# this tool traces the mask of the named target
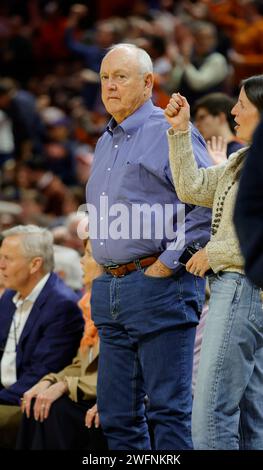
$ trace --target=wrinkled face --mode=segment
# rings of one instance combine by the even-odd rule
[[[237,125],[235,126],[236,136],[241,139],[248,143],[252,141],[253,134],[259,122],[260,118],[260,114],[256,107],[248,98],[245,92],[244,87],[242,87],[237,102],[233,108],[231,112],[234,116],[234,119]]]
[[[127,117],[135,112],[149,97],[152,84],[152,74],[144,74],[140,73],[138,61],[135,53],[127,48],[121,48],[110,51],[105,57],[102,62],[100,73],[102,93],[102,100],[108,113],[113,116],[117,123],[121,122]]]
[[[195,124],[199,131],[201,133],[205,140],[209,140],[212,136],[217,136],[219,133],[220,117],[209,114],[208,110],[202,107],[201,107],[197,109],[194,120]]]
[[[86,286],[90,285],[95,278],[101,273],[101,267],[97,264],[92,255],[90,241],[88,241],[86,245],[84,254],[81,259],[81,263],[83,271],[83,282]]]
[[[13,289],[19,292],[23,291],[28,284],[31,276],[31,260],[27,258],[24,254],[22,245],[21,240],[19,236],[11,236],[4,239],[1,246],[0,251],[0,265],[1,279],[3,284],[5,288]]]

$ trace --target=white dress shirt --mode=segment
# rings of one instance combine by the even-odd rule
[[[50,272],[44,276],[25,299],[21,299],[20,294],[16,293],[12,300],[16,306],[16,310],[13,317],[1,362],[1,382],[4,387],[7,388],[14,384],[17,380],[16,367],[16,355],[17,345],[34,303],[45,285],[50,275]]]

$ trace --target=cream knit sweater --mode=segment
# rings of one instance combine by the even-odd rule
[[[222,270],[244,273],[244,262],[240,249],[233,222],[233,214],[238,186],[238,181],[235,181],[235,173],[239,165],[243,154],[248,148],[244,148],[232,154],[227,162],[221,165],[214,166],[207,168],[198,168],[193,153],[190,130],[182,132],[171,128],[167,131],[169,146],[169,154],[171,170],[177,194],[182,202],[208,207],[213,209],[212,214],[212,233],[211,238],[206,247],[209,263],[214,272],[216,273]]]

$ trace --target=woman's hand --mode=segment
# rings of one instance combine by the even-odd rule
[[[97,404],[94,405],[94,406],[87,411],[85,418],[85,426],[88,426],[86,427],[91,428],[94,422],[95,428],[98,428],[100,425],[99,413],[98,412]]]
[[[53,402],[54,402],[68,391],[66,383],[61,381],[56,383],[52,385],[46,390],[38,394],[35,402],[34,409],[34,417],[36,421],[40,420],[41,423],[48,418],[50,409]]]
[[[189,126],[190,116],[190,107],[185,97],[181,96],[180,93],[173,93],[171,98],[164,112],[166,118],[169,123],[173,128],[177,130],[184,131],[188,130]]]
[[[191,273],[195,275],[200,277],[204,277],[207,270],[209,270],[211,266],[210,266],[205,248],[203,248],[194,254],[186,264],[186,270]]]
[[[38,394],[43,392],[48,389],[51,385],[51,382],[46,380],[42,380],[44,381],[39,382],[34,386],[30,389],[25,392],[21,400],[21,409],[22,413],[26,413],[27,418],[31,417],[30,416],[31,403],[32,399],[38,396]]]

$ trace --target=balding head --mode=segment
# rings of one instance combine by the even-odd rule
[[[140,48],[133,44],[125,43],[121,43],[111,47],[105,57],[112,52],[121,49],[125,55],[126,55],[132,59],[134,57],[135,60],[138,65],[140,73],[144,74],[145,73],[153,73],[153,64],[151,58],[147,52],[144,49]]]
[[[118,44],[110,49],[102,61],[100,73],[102,88],[102,99],[106,109],[115,119],[119,123],[135,112],[140,107],[151,97],[153,82],[152,62],[149,55],[142,49],[130,44]]]

